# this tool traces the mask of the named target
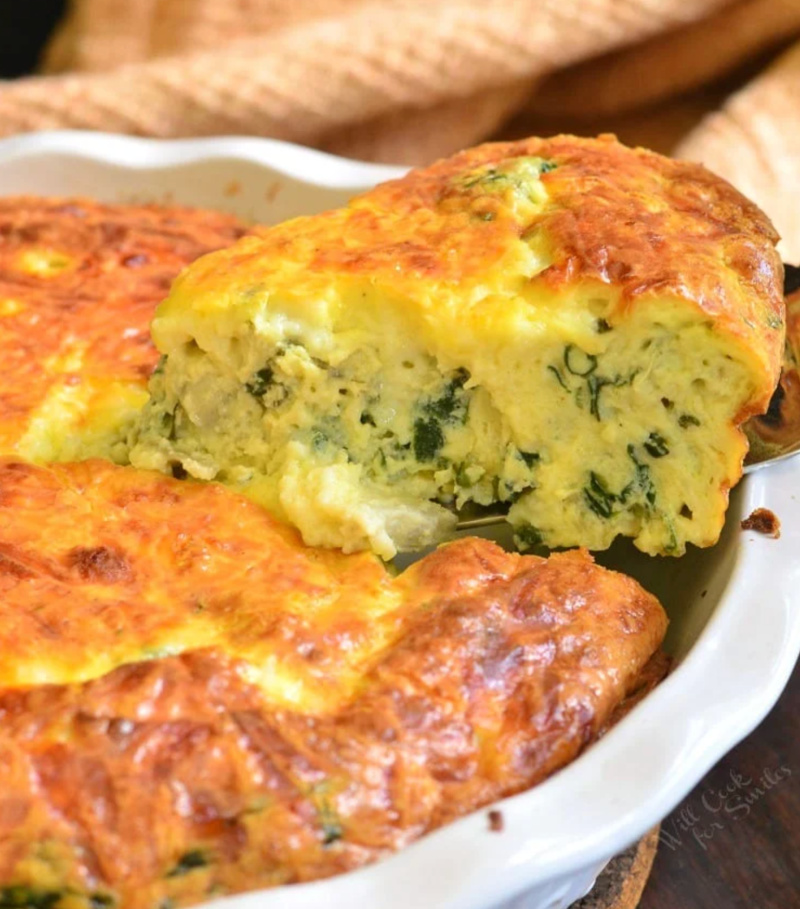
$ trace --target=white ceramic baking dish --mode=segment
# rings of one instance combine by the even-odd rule
[[[706,771],[765,716],[785,685],[800,648],[800,463],[789,461],[748,477],[733,494],[725,535],[716,547],[675,560],[646,558],[623,544],[601,559],[631,572],[662,599],[672,619],[667,646],[677,661],[673,674],[620,724],[570,766],[536,788],[498,804],[504,819],[503,832],[491,832],[484,809],[432,834],[388,860],[333,879],[220,899],[212,905],[229,909],[305,909],[318,906],[369,909],[461,909],[506,905],[529,909],[562,909],[586,893],[607,860],[636,840],[680,802]],[[85,194],[104,200],[168,201],[214,207],[266,222],[337,205],[355,192],[399,173],[398,169],[347,161],[284,143],[243,138],[162,142],[88,133],[64,132],[29,135],[0,141],[0,193]],[[738,529],[741,518],[760,505],[773,509],[782,521],[782,535],[777,541]]]

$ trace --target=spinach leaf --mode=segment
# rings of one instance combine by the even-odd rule
[[[104,909],[104,907],[110,907],[115,905],[115,900],[110,894],[95,892],[89,895],[89,902],[91,909]]]
[[[198,868],[206,867],[209,863],[207,856],[202,850],[194,849],[185,853],[181,856],[174,867],[168,871],[166,876],[169,878],[182,876]]]
[[[548,365],[546,368],[554,374],[558,382],[564,390],[569,391],[570,390],[558,368],[552,365]]]
[[[602,478],[592,471],[590,475],[589,485],[583,489],[584,498],[589,508],[600,517],[607,519],[614,514],[613,504],[618,500],[618,496],[609,490]]]
[[[627,447],[627,454],[633,462],[635,467],[635,477],[637,485],[647,501],[651,506],[655,504],[656,498],[656,490],[651,475],[649,466],[639,460],[636,454],[634,445],[630,443]]]
[[[257,371],[245,384],[245,387],[249,393],[255,397],[262,397],[274,381],[274,373],[271,367],[265,366]]]
[[[421,403],[419,407],[422,415],[415,420],[413,427],[413,448],[416,459],[421,462],[434,460],[446,442],[442,425],[453,425],[462,424],[466,421],[469,399],[468,393],[463,388],[469,377],[469,373],[461,368],[455,372],[440,394]]]
[[[599,422],[602,419],[600,411],[600,394],[603,389],[608,386],[617,388],[630,384],[637,374],[638,370],[634,370],[627,378],[618,375],[613,378],[592,374],[587,377],[587,386],[589,391],[590,401],[590,412]]]
[[[470,376],[466,370],[461,369],[456,371],[439,396],[431,399],[423,404],[421,409],[427,415],[448,423],[465,422],[467,408],[467,397],[462,388]]]
[[[650,433],[647,439],[644,443],[645,450],[654,458],[660,458],[670,453],[667,441],[656,431]]]
[[[567,369],[571,374],[582,377],[586,377],[593,373],[597,368],[598,362],[598,358],[594,355],[586,353],[574,345],[570,344],[565,348],[564,355],[564,363]]]
[[[413,434],[413,449],[416,460],[420,462],[434,461],[444,444],[444,436],[439,421],[431,416],[427,418],[417,418],[414,423]]]
[[[515,534],[515,542],[518,548],[524,550],[544,545],[544,536],[542,532],[532,524],[526,524],[516,528]]]
[[[341,822],[335,810],[331,805],[327,798],[323,798],[319,801],[318,808],[318,815],[322,827],[323,841],[323,845],[327,847],[343,838],[344,832]]]
[[[25,909],[50,909],[58,904],[66,894],[57,890],[38,890],[26,885],[13,885],[0,888],[0,909],[17,909],[17,907],[25,907]]]

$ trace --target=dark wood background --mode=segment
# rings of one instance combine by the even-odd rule
[[[662,825],[661,839],[650,879],[638,909],[800,909],[800,663],[775,709],[757,730],[725,757]]]

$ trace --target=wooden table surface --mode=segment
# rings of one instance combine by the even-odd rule
[[[800,663],[776,707],[759,728],[722,760],[663,824],[658,852],[639,909],[800,909]]]

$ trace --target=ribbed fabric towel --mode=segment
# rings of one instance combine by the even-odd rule
[[[625,141],[700,160],[735,183],[765,208],[784,236],[784,254],[800,261],[800,50],[790,46],[800,35],[800,0],[322,0],[75,0],[43,58],[40,76],[0,84],[0,135],[50,128],[84,128],[162,137],[244,134],[283,138],[359,158],[402,163],[421,163],[489,138],[570,131],[585,134],[613,130]]]

